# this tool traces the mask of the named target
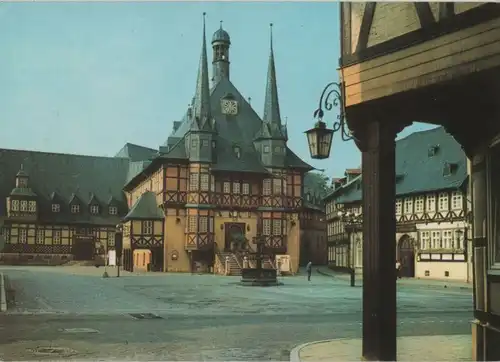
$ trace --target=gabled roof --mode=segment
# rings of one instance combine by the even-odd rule
[[[164,218],[164,215],[162,211],[157,205],[156,195],[152,191],[147,191],[141,195],[127,215],[124,218],[124,220],[130,220],[134,219],[137,220],[146,219],[150,220],[153,219],[160,220]]]
[[[100,200],[106,200],[113,196],[119,203],[118,207],[120,212],[127,210],[126,201],[122,188],[125,183],[129,160],[123,158],[101,157],[54,153],[20,150],[0,149],[0,216],[6,215],[6,198],[15,186],[15,178],[21,163],[29,178],[29,186],[32,190],[39,205],[39,217],[42,222],[53,222],[70,223],[74,222],[113,225],[119,222],[119,217],[115,215],[92,215],[86,208],[82,208],[78,214],[71,214],[68,209],[70,200],[73,194],[76,193],[81,202],[87,204],[92,194]],[[61,203],[61,212],[57,213],[50,212],[53,197]]]
[[[157,150],[142,146],[130,143],[126,143],[123,147],[114,157],[127,158],[133,161],[138,161],[147,160],[157,155]]]
[[[456,140],[441,127],[414,133],[396,142],[396,192],[398,196],[436,191],[448,189],[457,189],[463,186],[468,179],[467,168],[467,158],[461,147]],[[356,202],[361,200],[362,194],[361,176],[359,176],[327,196],[327,200],[337,196],[336,201],[340,203]],[[444,172],[444,168],[447,163],[455,164],[454,171],[447,176]],[[428,151],[432,148],[436,148],[436,152],[432,157]]]
[[[215,120],[217,125],[217,134],[216,138],[217,144],[217,161],[213,168],[217,170],[228,170],[246,172],[267,172],[260,161],[260,157],[255,148],[253,142],[254,138],[261,130],[263,122],[248,102],[235,87],[230,80],[223,77],[211,91],[210,99],[212,116]],[[172,147],[172,151],[162,155],[163,158],[181,158],[188,159],[185,150],[184,136],[189,131],[190,123],[186,113],[182,120],[182,122],[169,137],[181,139],[178,144]],[[234,116],[227,116],[222,113],[220,100],[229,94],[238,102],[238,114]],[[286,166],[292,168],[299,168],[311,171],[312,167],[303,161],[292,151],[287,146],[287,151]],[[242,151],[242,155],[241,159],[237,159],[233,154],[232,145],[238,145]],[[168,138],[163,145],[168,146]]]

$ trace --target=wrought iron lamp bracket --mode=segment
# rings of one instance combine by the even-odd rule
[[[333,122],[333,132],[335,133],[339,131],[341,132],[341,137],[343,141],[356,140],[356,139],[350,130],[346,122],[345,115],[345,106],[343,94],[343,87],[342,83],[336,82],[330,82],[323,90],[319,102],[318,108],[314,112],[313,117],[317,119],[319,122],[323,122],[324,110],[331,111],[335,107],[339,107],[339,113],[337,116],[337,121]]]

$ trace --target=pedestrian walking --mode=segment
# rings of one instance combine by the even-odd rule
[[[401,276],[400,277],[401,268],[402,266],[400,261],[398,260],[396,260],[396,276],[397,280],[399,278],[400,280]]]
[[[312,263],[313,262],[309,261],[306,267],[307,274],[308,280],[309,282],[311,279],[312,267]]]

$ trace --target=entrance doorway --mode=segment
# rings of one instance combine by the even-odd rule
[[[73,242],[72,249],[73,259],[77,261],[86,261],[94,259],[95,243],[94,238],[90,236],[73,236]]]
[[[232,250],[232,242],[240,237],[244,237],[245,233],[245,223],[226,223],[225,226],[225,236],[224,251],[228,252]]]
[[[399,259],[401,263],[401,268],[400,277],[408,277],[410,278],[415,276],[415,253],[412,240],[409,235],[405,234],[400,239],[398,243],[398,251]]]

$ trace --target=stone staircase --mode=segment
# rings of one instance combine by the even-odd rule
[[[229,273],[226,275],[237,276],[241,276],[241,268],[234,254],[230,252],[220,252],[219,254],[221,262],[225,267],[225,261],[227,256],[229,259],[228,265],[229,269]]]

